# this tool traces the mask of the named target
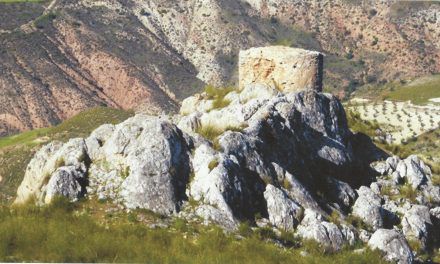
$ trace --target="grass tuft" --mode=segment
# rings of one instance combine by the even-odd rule
[[[207,124],[198,128],[195,132],[198,134],[211,141],[218,144],[218,142],[216,142],[217,137],[224,133],[225,131],[242,132],[244,128],[245,127],[241,127],[229,126],[225,128],[220,128],[216,126],[211,124]]]
[[[358,229],[363,229],[369,231],[373,230],[372,229],[371,226],[370,226],[363,221],[360,217],[355,216],[351,214],[347,216],[345,220],[346,220],[347,223],[352,225],[354,227]]]
[[[416,201],[417,195],[417,190],[414,189],[410,184],[406,183],[402,186],[401,186],[399,190],[400,194],[400,198],[405,198],[409,200],[413,203],[417,202]]]
[[[208,100],[213,100],[213,104],[211,110],[216,109],[224,108],[230,104],[229,100],[225,99],[225,96],[229,93],[235,90],[235,88],[231,87],[217,88],[211,85],[207,85],[209,86],[206,86],[204,91],[206,95]]]

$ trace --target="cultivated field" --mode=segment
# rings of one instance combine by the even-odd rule
[[[440,126],[440,108],[437,104],[421,105],[413,105],[410,101],[402,102],[384,100],[386,101],[371,101],[367,99],[352,99],[347,105],[347,109],[355,113],[358,113],[363,120],[373,121],[378,123],[383,131],[389,134],[388,139],[389,143],[397,144],[404,143],[409,139],[416,137],[428,131],[434,130]]]

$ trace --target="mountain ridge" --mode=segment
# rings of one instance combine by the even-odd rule
[[[1,85],[0,134],[5,135],[34,128],[53,125],[87,108],[99,105],[106,105],[128,109],[139,107],[147,112],[176,111],[180,100],[200,90],[204,84],[225,85],[237,80],[236,66],[239,49],[279,43],[284,45],[311,48],[328,53],[325,83],[326,89],[343,94],[364,83],[401,79],[438,72],[440,66],[438,40],[439,17],[434,15],[439,8],[437,4],[388,2],[384,3],[368,2],[354,4],[350,1],[322,2],[290,1],[234,1],[224,0],[200,2],[196,1],[83,1],[55,1],[52,10],[42,15],[44,3],[0,4],[5,13],[11,16],[7,23],[1,25]],[[25,20],[16,19],[24,5],[30,13]],[[20,30],[22,24],[29,25]]]

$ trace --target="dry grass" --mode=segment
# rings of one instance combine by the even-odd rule
[[[216,109],[224,108],[230,104],[229,100],[225,99],[225,96],[229,93],[235,90],[235,88],[231,87],[217,88],[211,85],[207,85],[209,86],[206,86],[204,91],[207,96],[208,101],[209,100],[213,100],[213,106],[211,110]]]
[[[108,262],[177,263],[321,263],[385,263],[378,252],[368,250],[361,254],[354,253],[350,248],[337,253],[326,253],[315,243],[306,241],[302,242],[287,233],[278,237],[270,228],[253,230],[247,225],[242,225],[240,231],[245,237],[237,240],[234,234],[225,234],[219,227],[190,224],[180,219],[173,220],[169,228],[149,229],[146,225],[139,222],[143,213],[135,211],[130,213],[119,212],[113,213],[100,212],[98,216],[95,208],[106,205],[96,203],[89,207],[88,202],[72,204],[57,198],[52,205],[44,207],[26,206],[16,208],[0,207],[0,262]],[[281,248],[268,240],[274,239],[292,244],[293,248]],[[300,255],[300,250],[305,250],[310,254],[304,257]]]
[[[405,184],[399,188],[400,195],[398,196],[401,198],[405,198],[414,203],[416,202],[417,192],[410,184],[407,183]]]

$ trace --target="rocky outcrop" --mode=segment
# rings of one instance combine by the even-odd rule
[[[164,215],[217,224],[228,230],[236,230],[240,222],[245,221],[251,224],[292,232],[301,238],[315,240],[330,250],[338,250],[347,244],[353,245],[359,240],[366,242],[372,247],[385,251],[390,260],[412,261],[412,254],[403,235],[394,230],[402,223],[403,234],[409,239],[416,239],[428,248],[439,222],[429,220],[438,216],[436,209],[438,186],[433,185],[429,168],[415,156],[402,160],[394,156],[383,162],[377,161],[383,154],[362,135],[352,133],[348,128],[344,109],[336,97],[310,89],[299,92],[281,92],[270,86],[259,84],[250,84],[241,89],[221,92],[222,97],[213,99],[206,93],[196,95],[186,100],[180,115],[168,115],[152,116],[139,114],[117,125],[102,125],[86,139],[73,139],[66,143],[53,142],[42,148],[29,164],[25,179],[18,190],[16,203],[20,203],[35,197],[39,203],[50,203],[55,196],[64,196],[73,201],[82,197],[108,200],[128,209],[143,208]],[[389,176],[397,173],[414,186]],[[214,100],[223,100],[220,105]]]
[[[115,127],[114,132],[96,152],[100,152],[97,161],[102,163],[101,169],[105,172],[114,170],[118,171],[120,176],[124,178],[120,188],[120,198],[128,208],[146,208],[158,213],[167,214],[178,211],[179,206],[185,197],[184,193],[190,172],[189,157],[187,143],[182,133],[176,126],[165,120],[138,115]],[[94,174],[89,177],[94,178]],[[109,167],[105,168],[107,163]]]
[[[346,243],[355,243],[357,235],[350,225],[339,226],[327,220],[327,212],[335,202],[349,209],[357,196],[345,179],[353,174],[368,178],[361,166],[356,168],[350,163],[357,161],[360,165],[362,160],[352,151],[351,142],[355,136],[348,130],[343,108],[335,97],[309,90],[296,93],[281,93],[273,88],[261,85],[248,85],[241,91],[232,91],[225,96],[231,99],[230,104],[222,108],[194,112],[185,116],[157,117],[138,115],[118,125],[104,125],[95,130],[88,138],[74,141],[82,142],[82,147],[69,153],[84,152],[84,165],[79,167],[87,178],[86,185],[77,185],[74,180],[79,178],[77,173],[72,173],[62,166],[59,173],[55,165],[45,170],[45,162],[59,155],[60,150],[69,149],[72,143],[53,143],[42,149],[30,164],[34,175],[44,175],[49,180],[40,182],[38,192],[42,192],[53,185],[57,186],[49,196],[63,195],[72,200],[84,196],[111,200],[129,209],[144,208],[165,215],[197,216],[230,229],[235,229],[240,221],[248,221],[252,223],[257,215],[267,219],[268,223],[281,230],[293,231],[298,226],[298,234],[304,238],[317,240],[336,251]],[[333,196],[318,198],[319,193],[328,193],[329,189],[326,184],[315,184],[329,181],[336,191]],[[30,197],[21,190],[30,183],[27,177],[18,191],[19,197]],[[304,209],[309,213],[303,219]],[[213,123],[221,117],[221,123]],[[363,164],[364,168],[369,168],[369,164]],[[51,202],[45,198],[41,202]]]
[[[73,200],[83,196],[86,192],[86,182],[88,195],[96,194],[100,199],[114,199],[122,203],[128,208],[146,208],[158,213],[169,214],[178,211],[181,204],[186,197],[185,190],[190,171],[188,143],[179,129],[166,120],[138,115],[116,126],[105,125],[97,129],[89,138],[72,140],[63,145],[59,142],[52,143],[40,150],[29,165],[25,178],[18,190],[16,203],[24,202],[34,196],[41,202],[49,203],[52,197],[58,195],[65,196]]]
[[[24,203],[31,199],[35,199],[39,203],[48,203],[52,200],[53,196],[60,195],[66,196],[74,200],[80,198],[85,192],[86,182],[86,178],[89,162],[89,158],[87,152],[87,148],[84,139],[72,139],[63,145],[61,142],[52,142],[45,146],[36,153],[34,157],[28,165],[26,171],[23,181],[19,187],[17,193],[16,203]]]
[[[404,187],[411,190],[417,194],[416,200],[423,204],[424,203],[432,203],[436,204],[440,203],[440,186],[432,184],[432,174],[431,170],[421,159],[414,155],[412,155],[403,160],[397,157],[388,158],[385,162],[378,162],[372,165],[378,174],[385,176],[385,179],[381,179],[381,185],[390,188],[395,188],[395,191],[400,192],[399,187],[406,186]]]
[[[361,186],[355,191],[356,183],[371,180],[370,167],[352,146],[359,139],[348,130],[343,109],[335,97],[313,91],[304,91],[296,93],[280,93],[269,86],[246,86],[243,91],[232,91],[226,96],[232,100],[225,107],[170,117],[138,115],[118,125],[102,125],[86,139],[74,139],[66,143],[53,142],[42,148],[29,164],[26,176],[17,193],[17,204],[36,196],[38,203],[48,203],[56,196],[64,196],[73,201],[82,197],[106,199],[130,209],[145,208],[161,214],[194,219],[202,219],[204,223],[215,223],[229,230],[236,230],[241,221],[254,223],[256,216],[264,218],[258,221],[276,229],[293,232],[302,239],[314,239],[330,250],[339,250],[346,244],[354,244],[359,240],[369,242],[370,246],[389,252],[398,247],[401,253],[396,257],[391,252],[390,259],[409,257],[406,243],[390,229],[401,222],[403,233],[408,239],[419,241],[426,249],[434,243],[438,224],[436,209],[435,193],[438,187],[431,184],[429,171],[417,163],[427,180],[421,182],[417,189],[411,189],[416,197],[405,197],[412,194],[405,183],[386,174],[395,172],[402,160],[395,158],[389,159],[382,165],[387,167],[370,187]],[[223,117],[221,127],[213,121]],[[376,173],[380,163],[375,162]],[[376,232],[385,238],[378,239]]]
[[[379,249],[385,253],[385,258],[389,261],[394,261],[400,264],[404,264],[413,263],[414,258],[410,248],[404,236],[398,232],[394,230],[378,229],[372,236],[368,242],[368,245],[374,249]]]
[[[239,58],[239,85],[242,90],[246,84],[260,83],[275,87],[284,92],[290,92],[299,91],[307,89],[311,89],[322,92],[323,66],[323,55],[319,53],[300,49],[296,49],[283,46],[269,46],[271,47],[253,48],[244,51],[240,51]]]

